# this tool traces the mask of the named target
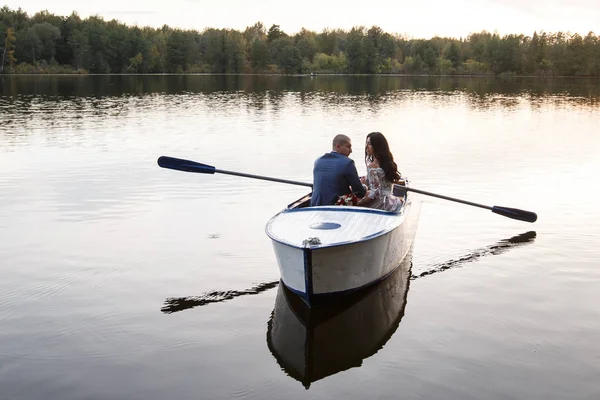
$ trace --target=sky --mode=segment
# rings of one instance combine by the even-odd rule
[[[285,33],[294,34],[304,28],[319,32],[325,28],[350,30],[353,26],[378,26],[386,32],[405,35],[410,38],[430,38],[434,36],[465,37],[472,33],[484,31],[497,32],[503,35],[511,33],[531,35],[534,31],[579,33],[585,36],[590,30],[600,35],[600,0],[379,0],[372,3],[361,0],[310,0],[296,1],[274,0],[172,0],[166,1],[144,0],[107,0],[88,2],[69,0],[0,0],[0,5],[5,5],[12,9],[21,9],[32,15],[39,11],[46,10],[57,15],[66,16],[75,11],[83,18],[96,14],[107,20],[116,19],[129,25],[160,27],[165,24],[175,28],[202,30],[209,27],[235,29],[241,31],[259,21],[268,29],[273,24],[278,24]]]

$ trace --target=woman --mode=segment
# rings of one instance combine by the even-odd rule
[[[379,132],[372,132],[367,135],[365,147],[365,161],[367,169],[367,174],[365,178],[361,178],[363,184],[368,184],[368,188],[367,195],[362,198],[358,203],[359,206],[363,206],[390,211],[396,209],[401,202],[401,200],[393,195],[393,184],[400,182],[401,176],[389,148],[388,142],[383,134]]]

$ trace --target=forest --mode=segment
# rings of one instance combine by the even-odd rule
[[[173,73],[284,74],[387,74],[539,76],[600,76],[600,38],[591,31],[584,37],[578,34],[534,32],[529,36],[522,34],[501,35],[485,31],[471,34],[464,38],[435,37],[428,39],[417,39],[388,33],[377,27],[355,27],[348,31],[328,28],[318,32],[303,29],[290,35],[274,24],[268,28],[259,21],[243,30],[208,28],[201,31],[176,29],[165,25],[160,28],[129,26],[116,20],[105,21],[100,15],[82,19],[75,11],[70,16],[58,16],[43,10],[31,16],[20,9],[12,10],[5,6],[0,9],[0,73],[79,73],[83,74],[114,73],[126,74]]]

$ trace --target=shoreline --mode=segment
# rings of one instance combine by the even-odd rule
[[[589,75],[585,76],[581,75],[577,76],[565,75],[505,75],[483,74],[401,74],[394,73],[384,74],[363,74],[329,73],[299,74],[265,73],[162,73],[83,73],[79,72],[67,73],[0,73],[0,77],[19,76],[78,76],[82,77],[87,76],[238,76],[243,77],[248,76],[271,77],[307,77],[311,78],[324,77],[378,77],[423,78],[433,77],[442,78],[487,78],[502,79],[525,78],[548,79],[588,79],[599,80],[600,76],[595,76]]]

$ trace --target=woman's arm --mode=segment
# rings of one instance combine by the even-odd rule
[[[374,168],[370,168],[368,171],[369,191],[369,197],[372,199],[376,198],[380,193],[381,182],[380,181],[379,176]]]
[[[360,198],[357,204],[357,206],[368,206],[368,204],[372,202],[373,199],[369,196],[370,192],[371,191],[367,191],[366,195],[364,197]]]

